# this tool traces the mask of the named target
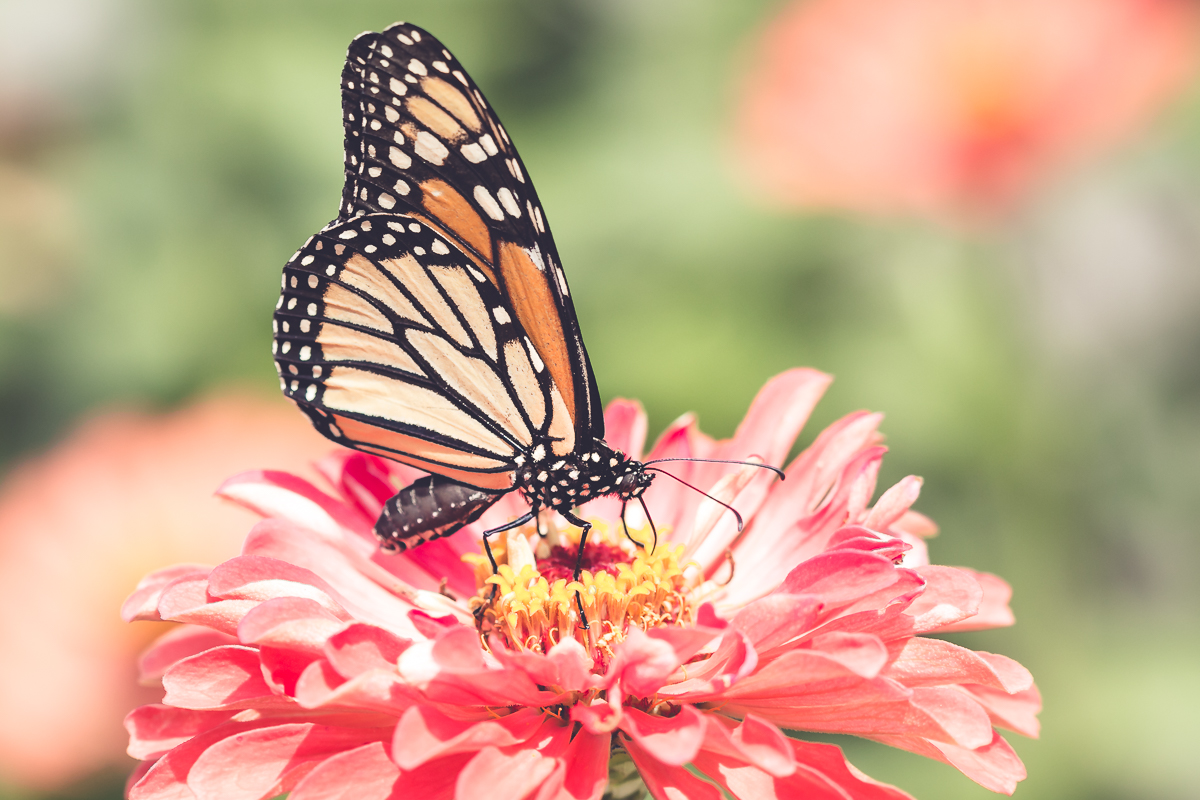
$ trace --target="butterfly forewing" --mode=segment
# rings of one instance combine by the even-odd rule
[[[565,438],[573,423],[567,405],[505,297],[454,240],[414,216],[376,213],[333,224],[309,240],[285,267],[282,292],[275,316],[275,358],[285,393],[306,411],[319,431],[348,446],[393,458],[479,488],[500,492],[513,486],[514,458],[538,439]]]
[[[465,70],[440,42],[418,27],[400,23],[381,33],[364,33],[351,44],[342,78],[347,177],[339,220],[344,221],[361,214],[405,214],[437,231],[504,296],[507,312],[521,325],[574,420],[571,435],[552,443],[556,452],[570,452],[577,441],[603,437],[603,418],[594,379],[580,333],[565,275],[536,192],[503,126]]]

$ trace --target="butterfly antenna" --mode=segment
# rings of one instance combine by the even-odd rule
[[[682,484],[707,497],[732,512],[736,519],[739,533],[743,530],[743,519],[739,512],[730,505],[720,500],[677,476],[659,469],[647,467],[647,470],[657,472],[673,479]]]
[[[774,466],[765,463],[748,461],[678,457],[669,457],[643,462],[646,465],[659,463],[676,461],[732,464],[762,468],[773,472],[783,481],[786,477],[784,471]]]
[[[653,535],[653,545],[651,550],[652,554],[657,548],[657,541],[658,539],[657,530],[644,499],[645,498],[639,496],[638,499],[642,507],[648,522],[650,523]]]

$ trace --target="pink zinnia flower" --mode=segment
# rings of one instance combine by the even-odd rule
[[[329,450],[326,442],[284,401],[228,391],[167,414],[108,411],[91,419],[50,451],[17,465],[0,485],[0,705],[0,784],[43,790],[53,789],[111,764],[127,765],[121,721],[131,709],[162,695],[135,684],[134,658],[164,626],[125,626],[113,611],[134,581],[148,570],[176,560],[219,561],[238,554],[250,518],[246,511],[212,497],[212,492],[230,473],[264,463],[301,463]]]
[[[656,549],[645,521],[628,520],[641,550],[624,540],[615,502],[597,499],[581,510],[596,523],[580,585],[569,583],[578,533],[544,517],[545,540],[531,526],[495,544],[499,575],[482,565],[479,534],[522,511],[514,493],[473,527],[399,555],[382,554],[370,529],[384,501],[417,472],[371,456],[345,452],[321,463],[330,492],[283,472],[254,472],[230,479],[221,494],[263,514],[239,556],[216,567],[178,566],[148,576],[125,604],[125,618],[179,621],[142,659],[146,679],[161,677],[166,696],[128,716],[131,754],[146,761],[131,783],[130,799],[262,800],[290,791],[290,800],[398,798],[599,798],[612,775],[639,774],[656,798],[720,798],[719,786],[737,798],[904,798],[908,795],[859,774],[836,747],[788,738],[785,729],[857,734],[948,762],[988,788],[1009,793],[1025,775],[1021,762],[993,725],[1036,736],[1039,698],[1029,673],[1014,661],[922,635],[1011,624],[1007,584],[993,576],[929,564],[922,539],[935,528],[913,510],[921,480],[908,477],[870,504],[882,457],[877,415],[860,411],[834,423],[788,466],[784,483],[754,467],[674,462],[675,474],[739,508],[748,522],[742,535],[722,506],[668,479],[658,479],[646,495],[660,538]],[[767,383],[732,440],[714,442],[685,417],[665,431],[649,457],[752,458],[779,465],[830,379],[812,370],[794,370]],[[610,445],[640,455],[647,421],[634,403],[616,400],[605,413]],[[591,625],[581,628],[574,603],[578,588]]]
[[[837,0],[806,0],[793,3],[768,25],[756,47],[738,113],[736,154],[757,188],[780,203],[877,212],[912,212],[961,219],[1005,210],[1048,176],[1118,141],[1140,127],[1186,83],[1197,52],[1197,9],[1189,0]]]

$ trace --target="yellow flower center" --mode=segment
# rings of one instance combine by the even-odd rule
[[[499,568],[495,574],[484,554],[467,554],[464,559],[475,566],[478,592],[471,602],[483,638],[500,634],[511,648],[543,653],[570,636],[592,653],[596,672],[603,672],[613,656],[613,649],[635,627],[643,630],[664,625],[681,625],[691,622],[691,607],[684,594],[685,580],[679,561],[684,547],[660,543],[651,553],[652,533],[648,528],[630,528],[630,534],[644,546],[638,547],[625,539],[611,539],[608,525],[596,520],[583,552],[583,568],[578,581],[572,580],[581,529],[556,530],[552,521],[543,520],[544,539],[531,525],[510,533],[506,540],[491,544]],[[589,626],[584,628],[578,612],[581,602]]]

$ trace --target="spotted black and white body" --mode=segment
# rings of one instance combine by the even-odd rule
[[[529,513],[498,530],[526,523],[546,508],[589,530],[574,510],[586,500],[605,495],[638,500],[653,476],[641,465],[605,444],[601,403],[560,260],[541,203],[508,134],[465,69],[438,40],[418,27],[398,22],[382,33],[364,33],[351,42],[342,76],[342,108],[345,133],[345,185],[338,216],[308,240],[286,264],[275,316],[274,354],[283,389],[323,434],[343,445],[412,465],[430,473],[389,500],[374,529],[387,550],[400,551],[449,534],[472,522],[504,494],[517,490],[531,504]]]

